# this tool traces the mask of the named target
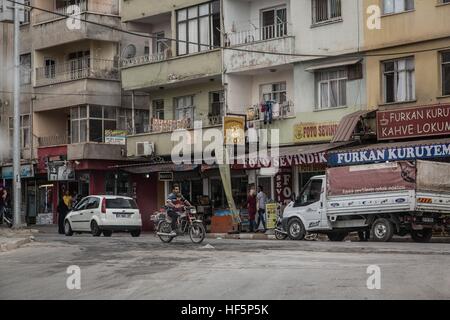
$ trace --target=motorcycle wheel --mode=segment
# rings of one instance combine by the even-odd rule
[[[278,240],[284,240],[286,239],[288,235],[280,232],[276,230],[275,231],[275,238]]]
[[[189,229],[189,234],[192,242],[196,244],[198,244],[202,243],[206,236],[206,231],[203,224],[201,223],[194,223]]]
[[[171,225],[169,222],[165,221],[166,222],[162,222],[159,227],[158,232],[167,233],[171,233],[172,231]],[[161,241],[165,243],[170,243],[174,238],[175,237],[160,235],[158,235]]]

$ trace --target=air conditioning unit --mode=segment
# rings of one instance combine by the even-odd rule
[[[14,21],[14,9],[15,3],[8,0],[0,0],[0,22],[11,23],[15,22]],[[24,12],[25,8],[22,6],[20,6],[19,17],[19,22],[24,22]],[[23,4],[25,0],[18,0],[14,1]]]
[[[153,142],[137,142],[136,145],[136,156],[150,156],[154,155],[155,151],[155,146]]]

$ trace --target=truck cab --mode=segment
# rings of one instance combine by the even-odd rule
[[[324,231],[332,229],[327,216],[326,207],[326,176],[314,176],[309,181],[301,191],[298,197],[287,205],[283,213],[283,228],[294,240],[302,240],[308,231]]]

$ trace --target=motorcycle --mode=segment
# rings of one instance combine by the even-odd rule
[[[278,240],[285,240],[288,236],[287,232],[283,230],[282,223],[282,214],[280,210],[279,213],[277,215],[276,223],[276,227],[274,232],[275,234],[275,238]]]
[[[178,215],[177,223],[176,236],[172,235],[171,218],[167,215],[168,208],[164,207],[166,208],[153,216],[153,220],[156,226],[157,234],[161,241],[165,243],[169,243],[176,237],[184,235],[189,234],[190,238],[193,243],[198,244],[202,243],[206,236],[206,231],[204,226],[202,220],[199,220],[196,216],[197,213],[195,207],[185,207],[184,212]]]
[[[13,215],[11,210],[5,207],[1,213],[1,218],[0,220],[1,224],[5,224],[8,228],[12,228],[13,224]]]

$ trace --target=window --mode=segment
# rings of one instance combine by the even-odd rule
[[[286,82],[282,82],[280,83],[276,83],[264,85],[261,86],[261,92],[263,101],[274,101],[280,104],[284,104],[287,100]]]
[[[317,98],[318,100],[318,109],[322,109],[333,108],[339,107],[346,106],[346,94],[347,72],[345,69],[339,69],[337,70],[322,71],[316,73],[316,85],[318,92]]]
[[[87,71],[89,70],[90,66],[90,51],[81,51],[77,52],[69,53],[68,57],[68,61],[70,69],[70,75],[72,80],[79,79],[87,76]]]
[[[278,37],[287,36],[287,11],[286,7],[282,7],[278,8],[267,10],[262,11],[262,26],[261,35],[263,40],[270,39]]]
[[[132,133],[132,110],[130,109],[119,108],[117,111],[117,130],[125,130],[130,133],[131,131]]]
[[[411,10],[415,9],[414,8],[414,0],[384,0],[383,11],[384,14],[390,14],[403,12]]]
[[[178,120],[187,119],[191,119],[191,124],[193,121],[193,109],[194,107],[193,102],[194,96],[185,96],[181,97],[178,97],[174,99],[175,105],[175,119]]]
[[[384,99],[385,103],[401,102],[406,101],[411,101],[415,99],[415,77],[414,58],[408,58],[406,59],[401,59],[389,61],[383,63],[384,81]]]
[[[89,198],[89,199],[86,206],[86,210],[93,209],[97,209],[99,207],[100,203],[100,202],[99,198],[97,198],[91,197],[93,198]]]
[[[318,24],[335,20],[341,20],[341,0],[312,0],[312,10],[313,24]]]
[[[31,23],[30,22],[30,7],[28,7],[30,4],[30,0],[25,0],[24,3],[24,21],[20,23],[22,25]]]
[[[322,190],[322,180],[310,180],[310,181],[304,188],[300,193],[300,195],[297,200],[296,198],[295,207],[303,206],[306,206],[316,202],[320,201],[320,198]]]
[[[110,195],[131,196],[131,186],[130,179],[128,174],[124,172],[118,172],[116,173],[112,172],[108,172],[105,177],[105,189],[106,195]]]
[[[157,100],[153,100],[152,103],[152,118],[159,119],[164,119],[164,101],[163,99],[159,99]]]
[[[211,116],[221,116],[223,115],[224,105],[224,91],[218,91],[214,92],[210,92],[210,112]]]
[[[89,141],[92,142],[104,142],[105,135],[105,130],[117,130],[117,109],[112,107],[95,106],[91,105],[89,106],[80,106],[71,108],[71,133],[72,143],[81,143]]]
[[[153,53],[155,54],[159,54],[164,53],[164,52],[168,47],[169,49],[169,45],[166,39],[165,38],[165,33],[163,32],[158,32],[153,35]]]
[[[32,83],[31,82],[31,55],[29,52],[28,54],[24,54],[20,56],[20,83],[23,85]]]
[[[221,36],[220,31],[220,0],[216,0],[214,1],[186,8],[176,11],[177,27],[177,40],[181,41],[177,43],[177,51],[178,55],[183,55],[212,49],[214,47],[220,46],[220,40]]]
[[[88,120],[87,110],[87,106],[80,106],[71,108],[71,113],[70,117],[71,121],[71,143],[80,143],[87,142]]]
[[[45,69],[45,78],[50,79],[55,78],[55,72],[56,62],[54,59],[50,58],[46,58],[44,59]]]
[[[135,110],[135,117],[134,119],[135,123],[134,127],[135,131],[133,133],[132,114],[132,109],[119,108],[117,111],[117,123],[116,130],[126,130],[130,134],[137,134],[144,133],[149,131],[149,110],[143,110],[139,109]],[[108,128],[104,129],[107,130]]]
[[[150,128],[149,111],[147,110],[146,110],[139,109],[135,110],[135,133],[138,134],[149,132]]]
[[[106,208],[109,209],[138,209],[136,202],[132,199],[118,198],[114,198],[116,199],[106,199]]]
[[[31,135],[30,126],[30,122],[31,122],[29,114],[25,114],[20,116],[20,145],[22,149],[26,149],[30,148],[30,138],[31,140],[30,133]],[[14,118],[10,116],[9,121],[9,130],[10,138],[11,150],[12,148],[13,140],[14,122]]]
[[[443,95],[450,95],[450,51],[446,52],[441,53],[442,59],[442,89]],[[449,0],[449,4],[450,2],[450,0]]]

